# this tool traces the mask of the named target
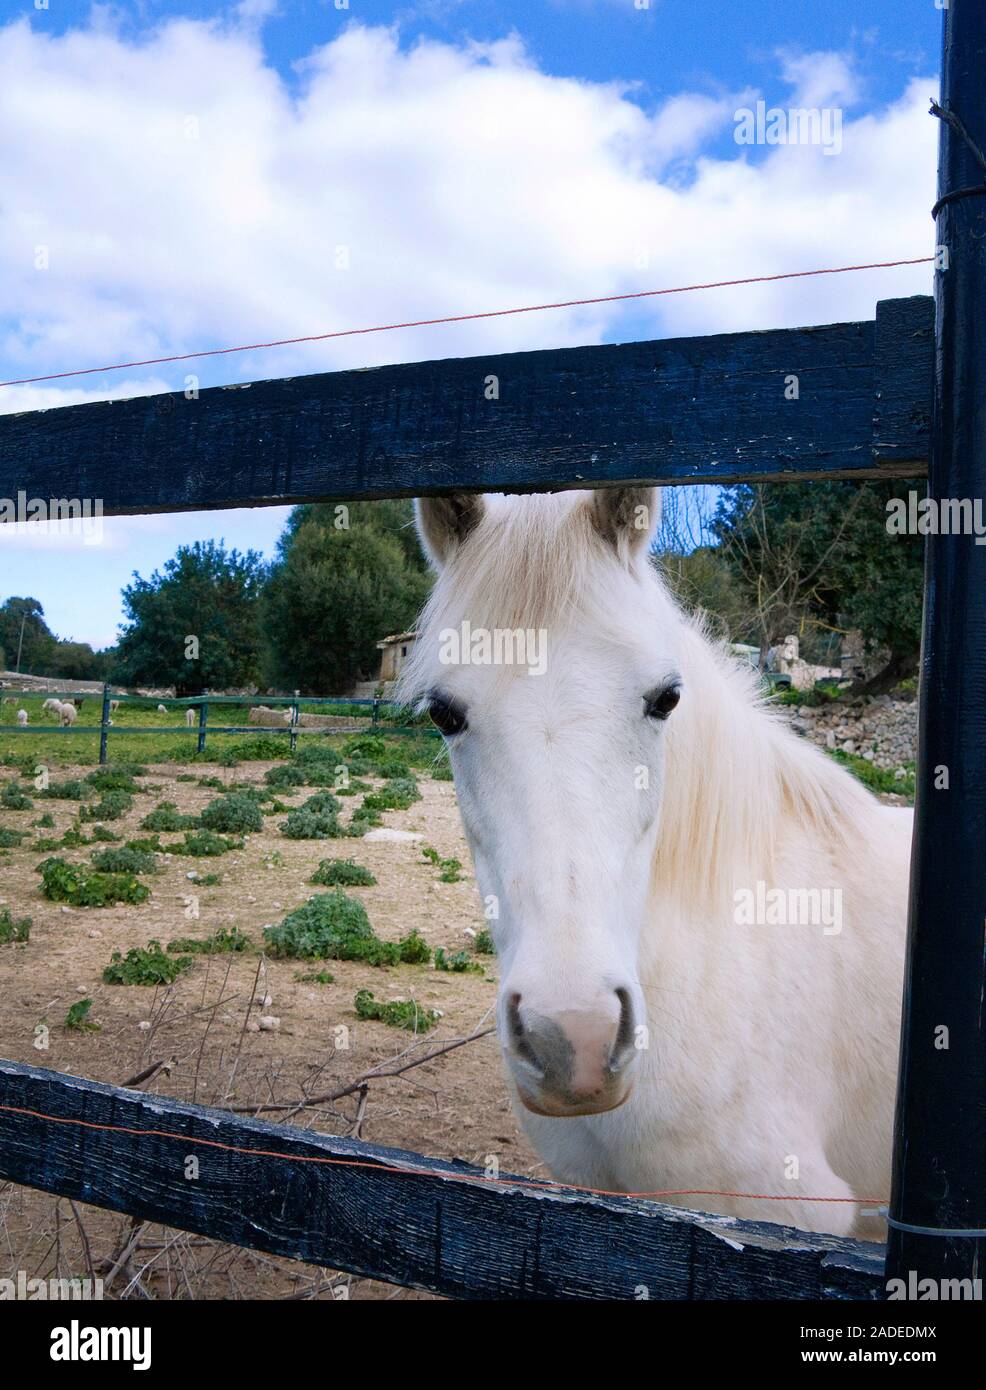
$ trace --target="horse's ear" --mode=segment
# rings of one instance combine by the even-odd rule
[[[660,520],[660,489],[651,487],[615,487],[593,490],[589,501],[591,520],[598,534],[622,556],[630,558],[649,547]]]
[[[450,495],[417,499],[415,505],[418,534],[426,554],[436,568],[441,569],[480,522],[484,509],[483,496],[476,494],[454,493]]]

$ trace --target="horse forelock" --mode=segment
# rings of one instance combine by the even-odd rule
[[[577,491],[521,497],[488,496],[481,521],[437,576],[432,593],[419,618],[417,641],[399,680],[398,699],[413,699],[427,687],[442,632],[468,622],[473,629],[545,631],[550,640],[580,624],[591,624],[597,637],[618,642],[628,615],[616,591],[624,586],[645,596],[649,570],[655,586],[660,584],[645,557],[629,567],[609,549],[593,526],[586,492]]]

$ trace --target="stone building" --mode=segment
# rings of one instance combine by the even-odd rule
[[[413,647],[418,635],[415,630],[387,636],[376,644],[381,653],[380,669],[378,679],[381,684],[396,681],[403,666]]]

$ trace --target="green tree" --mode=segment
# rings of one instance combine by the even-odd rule
[[[83,680],[90,681],[102,679],[108,666],[104,653],[94,651],[90,644],[86,643],[63,640],[55,643],[49,665],[48,674],[68,680]]]
[[[376,643],[387,634],[404,629],[412,624],[432,585],[412,529],[410,504],[354,504],[340,519],[329,506],[296,508],[289,521],[264,596],[264,628],[266,633],[268,678],[279,688],[326,694],[346,694],[357,680],[374,678],[380,664]]]
[[[730,489],[722,496],[713,528],[745,594],[749,612],[749,632],[764,652],[792,632],[819,643],[823,635],[859,629],[869,651],[882,653],[884,667],[865,688],[884,689],[915,670],[920,646],[923,562],[923,537],[889,535],[886,525],[888,499],[905,494],[909,483],[892,480],[865,482],[847,480],[748,486]]]
[[[22,673],[47,674],[56,640],[45,621],[43,606],[37,599],[29,597],[10,597],[0,607],[0,646],[11,669],[19,669]],[[20,650],[20,665],[16,667],[18,652]]]
[[[51,661],[49,665],[49,676],[59,676],[71,681],[99,681],[100,671],[99,657],[87,642],[57,642],[51,650]]]
[[[828,485],[843,491],[860,486],[865,488],[863,503],[820,579],[819,594],[822,617],[835,627],[861,630],[869,650],[885,653],[886,663],[863,687],[872,694],[892,688],[899,680],[917,673],[921,641],[925,541],[923,537],[890,535],[886,529],[888,499],[905,495],[915,482],[909,482],[837,483]]]
[[[112,677],[121,683],[171,685],[187,693],[255,684],[259,678],[261,645],[259,601],[267,570],[259,552],[227,550],[222,540],[180,547],[173,558],[146,580],[134,571],[134,583],[123,590],[123,604],[126,617],[114,659]]]
[[[704,615],[714,636],[725,641],[739,641],[747,638],[749,627],[749,608],[740,582],[727,560],[722,547],[702,545],[683,553],[674,551],[657,554],[654,559],[673,593],[686,608]]]
[[[410,499],[381,499],[376,501],[332,502],[300,505],[292,509],[278,544],[278,558],[283,560],[294,537],[303,525],[314,525],[333,531],[365,527],[392,537],[399,545],[409,570],[428,573],[428,563],[420,546],[415,525],[413,504]]]

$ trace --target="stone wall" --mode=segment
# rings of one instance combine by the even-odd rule
[[[98,693],[102,691],[102,682],[70,679],[66,677],[43,677],[3,670],[0,673],[0,688],[7,692],[18,691],[25,693],[41,693],[54,690]]]
[[[787,711],[794,729],[823,748],[836,749],[868,759],[878,766],[895,770],[916,757],[917,735],[917,702],[885,696],[817,706],[788,706]]]
[[[300,712],[299,716],[298,727],[302,729],[348,729],[359,730],[370,725],[369,716],[365,719],[348,715],[324,715]],[[290,723],[290,719],[286,717],[290,707],[272,708],[261,705],[251,707],[248,716],[248,723],[266,727],[286,728]]]

